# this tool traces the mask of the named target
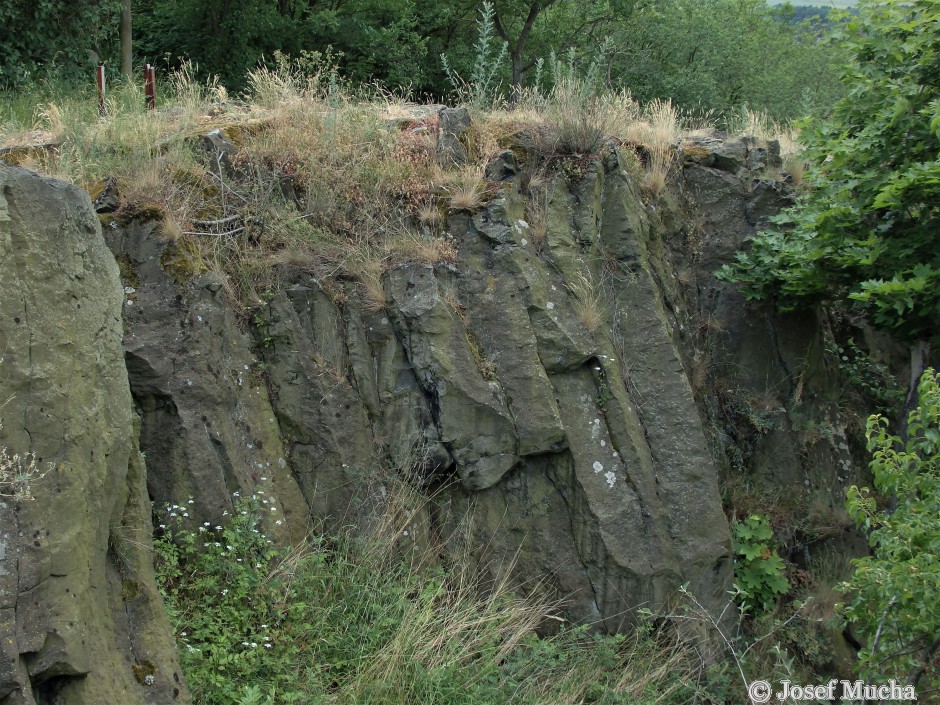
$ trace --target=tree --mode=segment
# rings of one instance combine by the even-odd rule
[[[98,49],[114,31],[120,11],[122,0],[43,0],[38,2],[0,2],[0,26],[6,31],[0,37],[0,86],[16,85],[54,68],[74,75],[89,66],[89,52]]]
[[[931,340],[940,332],[940,164],[937,147],[940,139],[940,4],[934,0],[862,0],[858,15],[850,19],[838,36],[853,58],[842,79],[848,91],[826,119],[812,121],[802,133],[811,167],[806,175],[810,190],[775,221],[779,228],[760,233],[751,241],[750,252],[737,254],[735,262],[719,271],[719,278],[742,283],[745,296],[754,299],[774,299],[784,310],[825,301],[843,301],[860,308],[874,325],[911,346],[912,374],[908,406],[912,405],[917,379],[925,366]]]
[[[795,25],[789,22],[785,10],[770,8],[764,0],[659,0],[629,18],[618,18],[614,35],[611,75],[612,81],[627,86],[636,98],[646,101],[656,98],[669,99],[684,110],[715,111],[722,117],[744,104],[755,110],[762,110],[779,120],[802,117],[809,111],[822,108],[828,111],[841,94],[833,59],[838,50],[830,44],[818,41],[818,28],[812,24]]]
[[[412,0],[338,0],[333,3],[305,0],[135,0],[137,54],[144,54],[154,62],[167,55],[174,64],[183,59],[191,61],[203,76],[217,75],[228,89],[236,90],[245,87],[247,73],[279,51],[289,56],[299,56],[302,51],[324,51],[331,47],[330,54],[338,59],[344,77],[356,84],[376,80],[391,85],[409,85],[423,87],[427,52],[422,32],[428,29],[420,24],[418,12]]]
[[[120,21],[120,51],[121,57],[120,66],[120,70],[123,75],[127,77],[131,76],[133,68],[132,37],[132,0],[123,0],[123,6]]]
[[[859,654],[860,675],[871,682],[893,678],[928,687],[940,685],[940,664],[936,659],[940,646],[940,375],[928,369],[922,376],[919,386],[919,404],[909,415],[906,441],[887,433],[887,420],[878,415],[869,418],[867,428],[868,449],[872,454],[871,469],[877,491],[883,495],[896,497],[893,511],[880,510],[868,489],[851,488],[847,504],[850,514],[862,529],[868,531],[873,555],[855,560],[853,577],[839,587],[849,597],[842,613],[866,644]]]

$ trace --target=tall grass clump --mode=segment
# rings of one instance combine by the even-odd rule
[[[116,80],[109,90],[105,115],[99,115],[96,98],[80,87],[71,92],[59,91],[36,103],[29,131],[19,141],[9,130],[14,122],[4,122],[4,145],[24,147],[18,164],[77,184],[96,197],[107,180],[115,184],[125,206],[138,208],[144,205],[177,210],[184,204],[176,198],[184,190],[177,187],[178,175],[196,167],[192,137],[209,102],[217,100],[224,91],[215,83],[201,84],[194,79],[192,67],[185,64],[180,70],[165,77],[161,84],[165,91],[159,98],[166,104],[164,109],[147,112],[142,88],[134,81]]]
[[[590,85],[573,76],[558,79],[550,94],[546,109],[547,115],[556,132],[557,139],[554,151],[559,154],[576,155],[588,155],[597,153],[603,142],[613,131],[618,115],[610,103],[597,94]]]
[[[236,498],[234,513],[225,524],[191,526],[186,505],[170,505],[162,518],[156,548],[157,574],[179,645],[183,669],[198,705],[310,703],[409,705],[478,705],[482,703],[599,703],[640,705],[690,702],[699,691],[697,661],[683,644],[642,631],[632,636],[594,636],[583,628],[566,628],[554,637],[538,637],[534,630],[556,612],[556,603],[517,596],[505,580],[482,581],[464,569],[446,569],[436,558],[439,549],[412,539],[414,511],[402,512],[397,501],[366,537],[343,531],[330,537],[312,536],[296,548],[276,548],[265,532],[280,520],[273,501],[260,491],[250,498]]]
[[[551,87],[546,93],[541,87],[541,73],[546,62],[539,62],[536,68],[538,74],[534,86],[523,92],[520,103],[523,109],[537,112],[548,126],[538,136],[540,144],[535,145],[537,150],[545,155],[570,156],[583,156],[597,154],[605,140],[615,134],[618,123],[635,118],[635,107],[628,91],[611,92],[600,89],[599,80],[601,60],[610,49],[606,42],[596,57],[583,71],[577,70],[573,51],[563,60],[552,54],[547,63],[547,80]]]
[[[574,299],[573,306],[581,322],[590,333],[595,333],[604,321],[607,314],[607,305],[602,288],[594,279],[593,275],[579,272],[567,286]]]
[[[645,153],[646,172],[640,185],[651,195],[658,195],[666,185],[670,173],[677,160],[677,145],[681,130],[681,121],[678,111],[671,101],[656,99],[645,106],[635,120],[623,124],[617,136],[626,142],[639,145]]]

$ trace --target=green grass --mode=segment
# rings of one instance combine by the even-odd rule
[[[365,539],[342,533],[331,538],[313,537],[292,550],[278,549],[265,537],[264,526],[277,519],[265,494],[237,501],[237,512],[225,526],[185,529],[185,506],[168,507],[156,547],[158,576],[180,648],[183,669],[197,705],[267,705],[272,703],[403,705],[572,704],[637,705],[706,702],[701,661],[688,645],[644,629],[632,635],[601,636],[567,625],[552,637],[538,637],[536,627],[557,624],[558,605],[535,597],[521,598],[498,580],[483,581],[458,566],[447,568],[428,547],[419,550],[409,537],[408,524],[396,522],[405,513],[392,511],[374,534]]]

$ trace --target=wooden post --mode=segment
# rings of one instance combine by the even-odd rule
[[[96,71],[96,80],[98,97],[99,113],[102,117],[107,115],[107,108],[105,100],[106,93],[105,72],[105,68],[104,64],[99,64]]]
[[[156,106],[155,68],[149,64],[145,64],[145,84],[146,106],[148,110],[153,110]]]

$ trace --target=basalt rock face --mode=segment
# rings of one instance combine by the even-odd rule
[[[188,703],[189,698],[179,670],[174,642],[154,581],[150,550],[151,523],[144,462],[137,444],[138,426],[123,361],[120,281],[115,261],[105,245],[88,195],[71,185],[42,178],[24,170],[0,165],[0,388],[2,412],[0,443],[10,455],[33,453],[38,468],[47,472],[31,486],[33,498],[0,496],[0,703],[139,704]]]
[[[457,252],[456,262],[394,264],[383,277],[386,306],[378,312],[352,294],[338,299],[307,274],[285,275],[283,286],[239,320],[226,302],[222,281],[209,274],[179,277],[179,244],[168,241],[153,222],[104,229],[132,290],[125,303],[127,361],[132,390],[142,414],[142,443],[148,457],[150,494],[157,503],[193,500],[199,519],[216,520],[231,507],[231,494],[274,489],[287,519],[285,538],[298,537],[310,524],[367,523],[390,490],[389,473],[407,465],[410,480],[434,498],[414,509],[415,519],[448,549],[496,572],[509,569],[523,581],[539,575],[566,603],[569,616],[614,630],[630,627],[640,606],[663,607],[685,582],[703,603],[720,611],[730,586],[732,566],[728,525],[719,498],[715,448],[700,399],[694,394],[691,369],[697,340],[684,335],[687,323],[677,308],[697,306],[699,291],[679,281],[685,226],[695,208],[682,187],[649,205],[613,147],[601,158],[579,162],[572,174],[559,173],[536,194],[523,178],[524,164],[500,170],[503,186],[485,208],[473,213],[452,213],[447,229]],[[750,190],[746,145],[741,147],[740,175],[692,165],[734,181],[736,239],[746,236],[745,193]]]
[[[220,523],[240,496],[262,489],[276,501],[269,528],[282,543],[300,541],[307,532],[354,524],[365,530],[390,502],[407,496],[401,543],[439,550],[524,586],[538,582],[564,600],[568,618],[612,631],[630,628],[639,608],[668,609],[683,584],[714,615],[726,606],[732,568],[729,529],[719,494],[719,478],[741,477],[781,489],[824,514],[841,504],[844,485],[856,477],[837,371],[825,353],[831,320],[823,313],[784,316],[746,302],[712,273],[790,198],[774,143],[712,137],[687,143],[667,188],[656,196],[641,192],[634,158],[611,144],[601,157],[562,160],[549,178],[532,179],[524,150],[506,151],[486,169],[496,194],[476,212],[451,212],[447,227],[457,258],[433,264],[394,261],[383,276],[385,306],[360,299],[353,284],[341,292],[296,269],[249,309],[233,307],[224,277],[209,270],[189,242],[165,237],[160,221],[103,216],[105,249],[87,198],[71,187],[0,166],[0,329],[2,445],[55,464],[27,502],[3,498],[0,510],[0,703],[163,703],[188,701],[149,564],[150,505],[186,504],[192,521]]]

